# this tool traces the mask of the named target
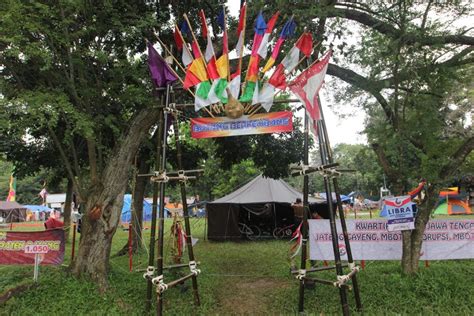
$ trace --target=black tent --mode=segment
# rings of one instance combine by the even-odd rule
[[[235,191],[221,198],[207,204],[208,224],[208,238],[211,240],[218,240],[237,239],[242,237],[239,227],[239,223],[247,225],[256,225],[263,231],[271,236],[273,230],[277,227],[283,227],[294,223],[294,213],[291,205],[298,198],[303,199],[302,193],[291,187],[284,181],[280,179],[276,180],[259,175],[254,179]],[[326,201],[322,199],[317,199],[309,197],[309,201],[311,210],[326,208]]]
[[[17,222],[21,222],[25,221],[26,217],[26,208],[18,203],[13,201],[0,201],[0,215],[1,219],[0,221],[2,221],[6,223]]]

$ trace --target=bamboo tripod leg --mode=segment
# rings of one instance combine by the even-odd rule
[[[160,181],[160,206],[158,224],[158,232],[157,255],[157,275],[159,276],[163,274],[163,259],[164,237],[164,225],[165,191],[165,183]],[[160,170],[164,171],[166,167],[166,149],[167,145],[166,143],[167,137],[168,113],[163,113],[164,117],[163,122],[163,129],[161,147],[161,161]],[[161,316],[163,312],[163,294],[157,291],[156,315]],[[166,95],[165,108],[167,108],[169,104],[170,98],[170,85],[167,86]]]
[[[185,223],[186,241],[188,251],[189,261],[195,261],[192,243],[191,227],[190,226],[189,215],[186,196],[186,186],[184,182],[180,182],[180,187],[183,209],[183,214]],[[183,170],[182,155],[181,145],[179,139],[179,130],[178,117],[176,116],[173,123],[175,136],[175,140],[177,152],[177,161],[179,170]],[[198,306],[200,305],[200,301],[198,289],[197,276],[193,274],[192,278],[192,282],[193,290],[195,305]]]
[[[153,201],[152,208],[151,229],[150,238],[149,255],[149,259],[148,266],[154,266],[154,252],[155,248],[156,226],[157,209],[158,195],[158,183],[153,183]],[[159,124],[157,136],[157,150],[156,155],[155,168],[158,169],[160,165],[160,153],[164,121],[163,111],[161,111],[159,118]],[[150,277],[147,281],[146,304],[145,308],[148,313],[151,307],[152,291],[153,285]]]
[[[333,179],[334,190],[335,190],[339,215],[345,243],[346,251],[349,264],[354,263],[351,249],[345,217],[344,211],[342,206],[342,202],[340,196],[340,192],[337,179]],[[354,292],[354,296],[356,303],[356,307],[358,311],[362,311],[362,305],[361,301],[359,288],[357,280],[357,275],[352,276],[352,281]],[[331,153],[330,148],[329,140],[326,125],[324,119],[321,121],[322,129],[324,136],[325,141],[326,139],[325,146],[326,146],[325,150],[327,154],[328,162],[333,164],[333,158]],[[323,115],[322,109],[320,108],[321,115]],[[320,107],[322,103],[318,102]]]
[[[332,239],[332,243],[335,260],[336,271],[337,275],[343,275],[343,271],[341,259],[338,244],[338,237],[336,224],[335,219],[335,214],[332,201],[332,196],[331,183],[329,177],[324,177],[324,184],[326,193],[326,197],[329,210],[330,220],[330,224]],[[327,147],[325,144],[326,140],[324,136],[321,124],[318,124],[318,136],[320,151],[321,159],[323,164],[327,164],[327,160],[328,156],[326,151]],[[341,302],[343,313],[343,315],[349,315],[349,305],[348,307],[346,288],[344,287],[340,287],[339,290]]]
[[[301,231],[303,240],[302,239],[302,243],[300,269],[304,270],[306,269],[307,253],[307,245],[308,233],[307,229],[308,225],[308,206],[309,182],[308,175],[304,175],[303,190],[303,204],[304,206],[303,219]],[[304,126],[304,164],[308,166],[309,160],[309,120],[307,115],[305,113]],[[299,312],[304,312],[304,278],[301,278],[299,288],[299,301],[298,308]]]

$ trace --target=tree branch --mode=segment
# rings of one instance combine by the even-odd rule
[[[373,81],[366,78],[362,76],[351,70],[343,68],[334,64],[329,64],[327,72],[328,74],[336,77],[358,88],[371,93],[375,97],[382,107],[385,113],[387,118],[392,124],[395,123],[395,118],[394,114],[387,101],[381,94],[380,92],[384,87],[377,81]]]
[[[361,24],[366,26],[394,39],[399,39],[405,45],[419,44],[423,46],[430,46],[440,44],[474,45],[474,37],[457,34],[453,35],[429,36],[424,35],[422,36],[412,33],[405,34],[400,30],[394,27],[388,23],[374,17],[362,11],[345,8],[335,7],[327,11],[327,17],[341,17],[358,22]]]
[[[454,154],[450,156],[449,162],[442,168],[440,174],[440,178],[448,178],[457,170],[459,166],[465,159],[474,149],[474,136],[470,136],[472,137],[467,138],[464,143],[460,146]]]

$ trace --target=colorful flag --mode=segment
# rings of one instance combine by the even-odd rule
[[[180,31],[177,25],[175,25],[174,38],[176,45],[177,49],[179,50],[183,49],[183,45],[182,34],[181,36]]]
[[[206,18],[203,10],[201,10],[199,14],[200,16],[202,27],[202,36],[207,39],[207,44],[205,54],[205,59],[207,63],[207,69],[209,77],[211,80],[218,79],[220,76],[217,67],[214,49],[212,43],[211,35],[208,28]]]
[[[245,30],[246,8],[246,4],[244,1],[244,3],[240,10],[239,20],[237,32],[238,41],[236,45],[236,52],[239,57],[243,55],[244,38]]]
[[[43,201],[43,205],[46,205],[46,202],[48,193],[45,187],[40,191],[39,195],[42,199]]]
[[[10,177],[9,188],[9,192],[6,201],[12,201],[10,202],[16,201],[16,180],[12,174]]]
[[[267,57],[268,47],[269,38],[272,32],[279,15],[279,11],[277,11],[268,22],[266,30],[264,35],[259,45],[257,52],[264,60]]]
[[[284,71],[284,67],[280,63],[270,78],[267,83],[265,83],[262,89],[259,94],[258,99],[259,102],[266,111],[268,112],[273,104],[273,100],[275,93],[276,89],[284,90],[286,87],[286,77]]]
[[[196,112],[205,107],[215,102],[209,98],[210,91],[211,89],[211,85],[209,81],[204,81],[199,83],[198,83],[196,87],[195,100],[195,110]]]
[[[185,42],[180,30],[177,25],[175,25],[175,29],[174,36],[175,42],[178,49],[178,50],[182,50],[182,61],[186,68],[193,60],[193,58],[188,49],[186,42]]]
[[[246,77],[246,81],[249,82],[249,81],[256,82],[258,78],[259,63],[260,59],[258,53],[258,49],[265,33],[267,26],[263,17],[262,13],[260,12],[257,18],[256,22],[254,38],[252,46],[252,50],[251,55],[248,66]]]
[[[220,78],[225,78],[226,80],[229,75],[229,64],[228,55],[229,51],[228,46],[228,39],[226,26],[226,22],[225,9],[223,8],[219,15],[217,19],[218,24],[222,28],[223,32],[223,38],[222,42],[223,47],[222,54],[216,61],[216,67],[219,74]]]
[[[312,120],[320,120],[320,114],[318,100],[318,93],[323,83],[332,51],[328,51],[325,56],[304,71],[296,78],[289,85],[290,90],[299,98],[306,108],[306,110]]]
[[[305,31],[301,36],[282,61],[281,63],[284,65],[285,69],[289,72],[293,71],[296,66],[298,65],[300,53],[301,51],[305,56],[309,57],[312,51],[312,47],[313,43],[311,34]]]
[[[149,41],[147,45],[148,47],[148,64],[153,83],[157,87],[163,87],[169,84],[171,84],[178,79],[174,73],[169,67],[165,60],[161,57]]]
[[[263,38],[267,28],[267,25],[264,19],[261,10],[258,15],[256,20],[256,24],[254,29],[255,33],[254,34],[254,38],[252,46],[252,51],[251,55],[253,56],[257,54],[260,46],[260,44]]]
[[[281,47],[285,40],[293,35],[296,27],[296,23],[294,22],[293,18],[290,18],[285,24],[276,43],[271,56],[270,57],[262,70],[263,73],[267,72],[274,64],[277,58],[280,51]]]

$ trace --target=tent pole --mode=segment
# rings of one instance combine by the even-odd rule
[[[323,176],[326,194],[326,198],[328,206],[330,219],[330,226],[332,238],[332,243],[335,260],[336,272],[337,275],[343,275],[343,271],[340,253],[338,243],[338,236],[335,218],[335,212],[333,206],[331,184],[330,180],[327,176]],[[325,143],[326,139],[325,139],[322,127],[321,119],[318,124],[318,138],[321,160],[322,164],[328,164],[328,155],[327,150],[328,148]],[[349,307],[347,301],[347,295],[345,287],[339,287],[340,298],[342,306],[343,311],[343,315],[349,315]]]
[[[164,225],[165,191],[165,182],[159,182],[160,192],[159,212],[158,223],[158,231],[157,254],[157,275],[160,276],[163,274],[163,259],[164,237]],[[165,108],[163,112],[164,119],[163,120],[163,129],[161,145],[161,161],[160,172],[164,172],[166,168],[166,157],[168,117],[168,108],[170,101],[170,84],[168,84],[166,89]],[[157,292],[157,303],[156,307],[157,315],[161,316],[163,311],[163,296],[161,292]]]
[[[189,218],[189,213],[186,196],[186,185],[184,181],[180,181],[180,188],[182,201],[184,221],[185,223],[186,241],[189,259],[189,262],[195,262],[195,259],[193,250],[191,230]],[[182,155],[182,151],[180,142],[179,137],[179,127],[178,116],[175,112],[175,117],[173,122],[173,126],[175,137],[175,141],[177,153],[177,162],[179,170],[183,170]],[[192,282],[194,298],[195,305],[198,306],[200,305],[200,300],[199,296],[197,279],[197,275],[193,274],[192,278]]]
[[[349,265],[352,265],[354,262],[351,249],[347,227],[341,199],[340,194],[337,178],[333,178],[333,183],[337,201],[337,208],[338,208],[341,226],[343,233],[345,244],[346,251]],[[327,130],[322,109],[321,102],[318,96],[318,104],[322,119],[321,121],[321,125],[324,136],[327,158],[329,164],[334,162],[332,154],[330,148],[330,144]],[[354,291],[354,295],[356,303],[356,307],[358,311],[362,311],[362,306],[356,273],[352,278],[352,282]]]
[[[307,256],[308,220],[308,202],[309,186],[308,188],[309,181],[308,176],[307,174],[304,175],[303,190],[303,219],[301,228],[302,240],[301,256],[300,269],[305,271],[306,267]],[[304,127],[304,159],[303,163],[305,166],[309,164],[309,119],[307,114],[305,110]],[[305,282],[304,278],[300,278],[299,293],[299,301],[298,308],[299,312],[304,312],[304,288]]]
[[[154,267],[154,252],[155,248],[156,226],[157,211],[158,199],[158,183],[154,181],[153,186],[153,195],[151,225],[150,241],[148,267]],[[157,143],[155,165],[155,170],[159,170],[161,158],[160,155],[162,143],[162,136],[164,128],[164,115],[162,110],[159,116],[159,121],[157,137]],[[153,285],[151,280],[152,276],[147,279],[146,306],[146,312],[149,312],[151,308],[152,291]],[[161,105],[163,102],[163,97],[161,97]]]

